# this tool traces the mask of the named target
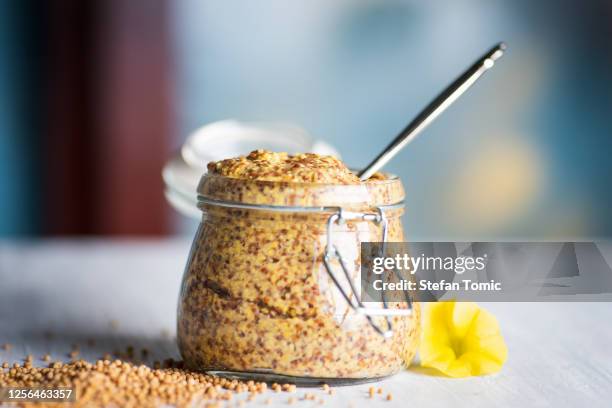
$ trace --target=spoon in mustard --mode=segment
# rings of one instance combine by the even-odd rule
[[[369,178],[386,164],[402,149],[464,93],[488,70],[494,66],[495,62],[503,55],[506,48],[506,44],[502,42],[495,46],[486,53],[445,89],[410,122],[396,137],[371,163],[358,173],[358,177],[363,181]]]

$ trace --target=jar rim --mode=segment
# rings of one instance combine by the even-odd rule
[[[358,208],[395,205],[403,202],[405,194],[401,180],[398,176],[391,174],[384,174],[388,177],[384,179],[351,184],[310,183],[245,179],[230,177],[212,173],[205,173],[201,178],[197,190],[198,202],[207,201],[211,203],[258,205],[270,206],[274,208],[286,207],[291,208],[298,208],[353,207]]]
[[[207,198],[198,194],[198,206],[201,210],[206,206],[215,206],[234,209],[261,210],[284,212],[315,213],[324,213],[337,212],[342,208],[337,206],[289,206],[262,204],[254,204],[231,201],[219,200]],[[378,205],[376,207],[384,211],[399,209],[404,208],[404,200],[392,204]]]

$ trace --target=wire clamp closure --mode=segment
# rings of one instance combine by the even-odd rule
[[[381,227],[381,242],[383,243],[381,251],[384,255],[387,240],[388,230],[388,221],[385,215],[384,210],[380,207],[375,207],[376,211],[372,213],[357,212],[349,211],[340,208],[328,218],[327,225],[327,241],[323,258],[325,268],[330,277],[350,307],[358,314],[364,315],[373,329],[385,338],[389,338],[393,336],[393,327],[390,316],[408,316],[412,314],[412,303],[409,294],[404,291],[408,309],[390,309],[384,293],[382,291],[383,308],[374,308],[365,306],[360,299],[359,293],[355,285],[347,266],[346,261],[333,241],[333,230],[335,225],[344,226],[348,220],[358,220],[372,222]],[[350,295],[345,291],[333,270],[332,261],[337,260],[351,291]],[[384,327],[376,322],[371,316],[384,316],[385,320]]]

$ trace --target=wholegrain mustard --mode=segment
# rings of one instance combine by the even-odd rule
[[[417,347],[420,310],[415,302],[413,315],[392,317],[394,336],[388,339],[376,332],[363,315],[355,313],[332,281],[323,264],[323,256],[327,240],[327,221],[336,207],[371,213],[376,207],[402,202],[404,192],[400,179],[379,174],[367,182],[362,182],[337,158],[312,154],[293,155],[258,150],[246,156],[209,163],[198,189],[204,215],[195,237],[183,280],[179,305],[178,332],[179,347],[186,365],[197,370],[222,370],[252,373],[269,373],[308,378],[368,379],[390,375],[398,371],[403,361],[411,361]],[[348,261],[355,285],[359,286],[359,243],[381,240],[381,227],[373,222],[354,220],[334,228],[334,244]],[[404,241],[401,221],[402,207],[385,212],[388,222],[388,241]],[[317,207],[322,211],[303,211],[303,207]],[[259,205],[256,209],[235,204]],[[384,325],[382,318],[373,319]],[[407,307],[398,303],[392,307]],[[274,210],[281,205],[284,211]]]

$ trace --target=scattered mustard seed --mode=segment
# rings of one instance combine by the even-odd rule
[[[244,392],[250,387],[255,391],[249,395],[254,398],[256,394],[263,392],[266,388],[264,383],[253,382],[248,384],[242,381],[225,379],[201,373],[188,371],[175,367],[160,369],[153,369],[144,365],[136,365],[130,362],[119,360],[99,360],[94,363],[79,360],[68,363],[56,362],[50,363],[48,367],[22,367],[16,362],[9,371],[0,370],[0,384],[9,387],[29,387],[54,388],[65,386],[73,388],[79,397],[74,403],[75,408],[99,406],[115,406],[150,407],[162,405],[171,405],[179,408],[204,405],[214,407],[221,407],[220,401],[232,401],[235,392]],[[27,408],[36,407],[36,404],[24,403],[23,407]],[[182,365],[178,362],[173,362],[175,366]],[[218,392],[217,387],[222,390],[226,392]]]
[[[301,399],[304,400],[309,400],[309,395],[310,395],[309,393],[305,393]]]

